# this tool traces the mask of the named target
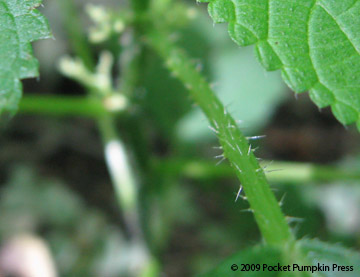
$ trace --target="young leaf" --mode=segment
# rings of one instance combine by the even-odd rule
[[[41,4],[41,0],[29,0],[25,1],[9,0],[0,0],[0,115],[4,112],[8,112],[12,114],[15,112],[22,93],[22,87],[20,79],[38,76],[38,62],[33,55],[30,42],[40,39],[48,38],[51,36],[47,22],[44,16],[39,13],[35,8]]]
[[[343,0],[339,1],[327,0],[281,1],[258,0],[199,0],[199,2],[209,2],[208,10],[215,23],[228,22],[229,35],[240,46],[255,44],[255,52],[258,59],[268,71],[281,69],[283,78],[288,85],[297,93],[308,91],[313,101],[321,108],[330,105],[335,116],[341,123],[346,124],[356,122],[360,129],[360,0]]]

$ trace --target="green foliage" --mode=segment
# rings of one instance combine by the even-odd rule
[[[59,10],[66,15],[66,26],[76,59],[64,58],[60,64],[61,72],[82,84],[89,97],[29,97],[18,106],[24,112],[49,115],[76,115],[95,119],[102,137],[106,161],[123,216],[124,237],[117,228],[115,241],[105,239],[112,236],[104,219],[91,211],[68,190],[48,182],[43,183],[32,178],[23,167],[3,192],[0,208],[2,220],[9,222],[0,229],[0,235],[11,236],[15,225],[22,214],[33,216],[34,227],[23,228],[28,232],[44,225],[68,230],[73,234],[51,234],[48,239],[56,250],[67,246],[63,236],[81,236],[85,244],[98,244],[109,259],[115,257],[113,275],[101,272],[96,275],[118,276],[121,269],[133,276],[159,276],[157,261],[172,235],[171,228],[178,221],[202,221],[194,206],[185,202],[190,198],[178,179],[167,173],[158,155],[170,156],[176,154],[173,165],[165,161],[168,171],[175,171],[181,166],[182,142],[175,141],[176,124],[190,108],[189,101],[183,95],[186,89],[194,102],[202,111],[220,144],[218,157],[228,161],[244,189],[246,197],[236,196],[237,202],[217,184],[216,199],[226,198],[224,211],[234,224],[230,227],[233,237],[226,234],[224,224],[202,232],[202,236],[215,237],[207,246],[209,250],[235,242],[224,253],[231,253],[243,243],[258,239],[258,233],[239,214],[237,208],[245,209],[256,219],[264,244],[242,251],[223,263],[207,276],[243,275],[248,276],[292,276],[292,273],[279,274],[275,271],[231,271],[231,264],[283,264],[316,265],[320,263],[328,265],[355,266],[360,263],[359,255],[341,247],[310,240],[296,240],[290,226],[306,213],[296,196],[290,199],[292,207],[298,206],[302,213],[284,216],[280,203],[270,187],[265,174],[275,170],[268,163],[260,164],[250,141],[262,136],[246,137],[201,72],[201,66],[186,54],[183,48],[192,55],[205,61],[204,74],[216,75],[221,81],[218,93],[243,91],[246,96],[240,109],[250,116],[244,119],[254,126],[263,124],[270,111],[265,109],[281,99],[282,82],[276,72],[269,82],[256,82],[263,71],[249,62],[246,50],[238,51],[218,43],[227,39],[195,22],[187,31],[182,26],[196,13],[170,0],[147,1],[134,0],[123,10],[126,15],[116,18],[117,13],[113,11],[115,36],[105,28],[96,29],[97,42],[111,43],[111,52],[103,52],[96,67],[92,48],[83,36],[81,25],[72,0],[58,0],[65,5]],[[203,0],[199,2],[210,2],[209,11],[215,22],[228,22],[230,35],[241,46],[255,44],[256,57],[267,70],[281,70],[286,83],[296,92],[310,91],[310,96],[319,107],[331,106],[336,117],[345,125],[356,121],[360,127],[359,71],[360,67],[358,28],[360,22],[355,15],[360,9],[359,1],[303,0],[301,5],[294,1]],[[45,18],[35,9],[42,1],[0,0],[0,112],[15,112],[21,93],[20,79],[38,75],[38,64],[32,53],[30,42],[51,36]],[[287,173],[303,184],[324,176],[335,179],[342,175],[338,172],[292,164],[297,169],[292,171],[285,164],[286,173],[272,175],[273,180],[286,179]],[[203,175],[211,182],[217,174],[213,163],[204,168],[195,164],[183,168],[193,175]],[[103,23],[110,13],[99,7],[93,7],[92,14],[95,23]],[[92,249],[84,247],[88,254],[75,263],[86,264],[88,260],[102,259]],[[217,211],[221,205],[202,195],[200,205]],[[70,275],[84,275],[74,265],[74,270],[64,270]],[[89,191],[85,171],[80,167],[80,175]],[[74,173],[76,161],[66,158]],[[332,269],[327,276],[343,276]],[[257,105],[257,109],[246,101],[252,98]],[[175,31],[184,36],[176,42]],[[262,99],[264,106],[257,98],[265,93],[269,93]],[[82,139],[85,150],[92,148]],[[176,239],[182,243],[184,239],[177,233]],[[67,268],[58,257],[60,268]],[[108,270],[107,259],[104,258],[104,269]],[[358,268],[354,269],[354,277],[359,275]],[[22,207],[21,214],[16,211],[16,207]],[[75,251],[65,251],[69,257]],[[305,272],[295,276],[310,276]],[[235,100],[232,95],[224,101]],[[169,71],[161,67],[163,61]],[[106,251],[107,245],[115,251]],[[160,166],[153,168],[158,159]],[[40,148],[48,148],[44,142]]]
[[[233,275],[240,276],[299,276],[299,273],[305,273],[305,271],[301,272],[298,268],[294,269],[293,265],[297,264],[301,267],[300,261],[289,263],[286,256],[282,255],[281,251],[273,247],[265,246],[257,246],[240,252],[234,255],[222,263],[213,270],[203,276],[209,277],[214,276],[229,276]],[[330,270],[321,272],[321,276],[338,277],[345,276],[358,276],[360,272],[360,268],[358,266],[360,262],[360,255],[356,252],[348,250],[338,245],[333,245],[316,240],[301,240],[297,242],[297,244],[307,261],[303,266],[312,266],[316,267],[318,264],[328,266]],[[266,265],[276,266],[278,263],[283,266],[290,265],[290,271],[286,272],[280,272],[263,270],[263,266]],[[241,272],[241,264],[260,265],[260,270]],[[234,263],[239,266],[239,270],[235,272],[231,272],[231,267]],[[319,276],[315,270],[311,276]],[[340,266],[346,267],[339,271]],[[352,266],[354,270],[350,270]],[[334,268],[334,265],[339,266]]]
[[[312,265],[316,265],[318,263],[322,264],[329,265],[332,270],[329,272],[322,272],[323,276],[339,276],[337,277],[346,276],[359,276],[360,272],[359,263],[360,265],[360,254],[357,252],[349,250],[339,245],[334,245],[316,240],[309,240],[305,239],[298,242],[302,250]],[[350,267],[353,266],[353,271],[342,272],[337,269],[333,270],[333,264]]]
[[[20,79],[38,76],[38,63],[33,55],[30,43],[37,40],[51,37],[47,22],[45,18],[36,8],[41,4],[41,0],[22,1],[8,0],[1,0],[0,3],[0,91],[0,114],[6,112],[15,113],[18,103],[21,97],[22,89]]]
[[[198,53],[187,52],[193,57],[201,57],[201,62],[204,63],[204,70],[206,74],[208,67],[211,74],[210,78],[214,83],[214,90],[222,102],[226,105],[230,104],[229,110],[233,116],[246,122],[247,128],[243,131],[247,134],[253,134],[258,132],[261,128],[267,124],[276,108],[285,98],[288,94],[286,92],[286,86],[283,82],[279,73],[275,72],[268,73],[253,59],[250,48],[239,49],[239,47],[233,43],[226,33],[223,25],[212,26],[207,15],[203,12],[191,25],[189,29],[196,32],[203,44],[197,43],[197,47],[202,47],[200,53],[204,53],[209,52],[205,58]],[[178,129],[178,133],[180,138],[186,141],[195,141],[201,142],[214,140],[214,136],[209,130],[201,111],[197,109],[188,114],[180,123]],[[188,34],[191,30],[186,30]]]
[[[277,272],[267,272],[262,270],[245,272],[241,271],[241,264],[257,265],[258,264],[276,264],[282,260],[281,252],[275,248],[267,246],[257,246],[242,251],[230,257],[219,265],[213,270],[201,276],[207,277],[226,276],[268,276],[273,277],[278,276]],[[239,268],[237,271],[231,272],[231,266],[236,264]]]
[[[216,23],[229,22],[228,28],[231,38],[241,46],[256,44],[255,52],[258,59],[267,70],[274,70],[281,69],[283,78],[288,85],[297,93],[309,90],[311,99],[321,108],[330,105],[334,114],[341,123],[348,124],[355,122],[360,126],[360,31],[358,27],[360,23],[360,1],[356,0],[337,1],[329,0],[281,1],[253,0],[203,0],[199,2],[210,2],[208,9],[211,16]]]
[[[194,100],[199,106],[207,118],[211,126],[218,138],[224,152],[223,157],[229,160],[243,186],[257,222],[264,238],[267,243],[275,245],[291,246],[293,239],[292,234],[287,224],[274,195],[271,191],[263,170],[256,159],[248,140],[241,132],[235,121],[217,97],[209,85],[203,77],[196,69],[194,64],[182,50],[177,48],[172,42],[168,40],[169,35],[160,31],[153,30],[147,34],[148,42],[166,62],[168,68],[185,86]]]

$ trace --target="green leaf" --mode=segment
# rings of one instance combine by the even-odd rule
[[[200,13],[197,20],[191,25],[192,29],[202,34],[201,40],[209,42],[206,49],[210,51],[206,59],[210,73],[206,77],[215,83],[215,91],[222,102],[226,104],[230,104],[231,113],[234,118],[242,120],[246,123],[246,128],[243,133],[250,135],[256,133],[267,124],[276,108],[287,96],[285,84],[282,81],[279,72],[266,72],[251,56],[252,47],[243,48],[241,49],[231,41],[224,30],[223,25],[214,27],[209,24],[209,19],[206,14]],[[211,141],[215,139],[213,133],[209,130],[208,125],[199,109],[194,109],[179,122],[177,133],[180,139],[187,142],[198,142]],[[204,47],[201,51],[205,52]]]
[[[296,260],[291,263],[286,255],[282,254],[280,250],[273,247],[265,246],[259,246],[244,250],[227,259],[219,265],[213,270],[203,276],[209,277],[216,276],[307,276],[308,270],[301,271],[295,264],[306,266],[316,266],[320,265],[329,266],[328,271],[319,271],[310,272],[310,276],[340,277],[345,276],[359,276],[360,270],[360,254],[338,245],[333,245],[316,240],[301,240],[296,243],[303,254],[306,262]],[[269,266],[276,266],[278,263],[282,266],[289,266],[290,271],[268,271],[269,267],[264,268],[265,264]],[[260,264],[260,270],[250,271],[243,272],[241,264],[255,265]],[[237,264],[240,269],[234,272],[230,269],[233,264]]]
[[[253,276],[256,277],[261,276],[272,277],[278,276],[278,273],[274,271],[269,272],[267,271],[263,271],[262,264],[274,265],[280,262],[282,264],[281,252],[275,248],[267,246],[263,246],[261,247],[257,246],[257,247],[250,248],[242,251],[232,256],[223,262],[219,265],[213,270],[208,273],[201,275],[205,277],[230,276],[245,276],[249,277]],[[260,265],[260,270],[248,271],[247,272],[241,271],[242,267],[241,264],[255,265]],[[238,265],[238,270],[233,270],[236,269],[233,265]]]
[[[33,55],[32,48],[30,43],[37,40],[51,37],[47,21],[44,16],[39,13],[35,8],[41,4],[41,0],[29,0],[25,1],[17,0],[0,0],[0,115],[5,112],[13,113],[15,112],[22,93],[22,87],[20,79],[34,77],[38,76],[38,62]]]
[[[330,266],[330,271],[322,272],[322,276],[340,277],[345,276],[351,277],[360,276],[360,254],[357,252],[349,250],[339,245],[334,245],[327,243],[322,242],[318,240],[302,240],[298,242],[303,252],[306,256],[308,261],[313,265],[322,264]],[[341,271],[340,266],[344,266]],[[351,266],[353,268],[351,271]]]
[[[330,105],[335,116],[342,124],[348,124],[356,122],[360,127],[360,0],[314,0],[292,1],[246,0],[200,0],[200,2],[209,2],[208,10],[215,23],[228,22],[228,30],[231,37],[236,43],[242,46],[257,44],[255,53],[258,59],[267,70],[274,70],[281,69],[283,80],[297,93],[309,91],[311,99],[321,108],[325,107]]]

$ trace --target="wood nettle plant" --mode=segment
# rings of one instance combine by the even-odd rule
[[[137,276],[157,276],[158,268],[144,237],[139,209],[138,181],[128,159],[126,146],[118,134],[115,122],[117,118],[127,114],[132,106],[132,92],[136,88],[141,68],[141,57],[143,49],[150,48],[159,55],[170,72],[184,84],[193,100],[201,109],[207,118],[211,128],[218,138],[223,157],[228,160],[237,176],[263,238],[263,242],[258,246],[235,255],[207,275],[210,276],[229,276],[231,264],[270,264],[299,265],[297,272],[286,272],[284,276],[310,276],[316,269],[317,264],[336,264],[345,268],[335,270],[339,275],[344,270],[356,277],[359,272],[360,255],[352,251],[315,240],[298,240],[293,233],[267,180],[266,169],[259,164],[251,145],[251,138],[244,136],[239,128],[236,120],[232,117],[190,57],[171,39],[172,25],[168,23],[167,12],[180,6],[173,0],[131,0],[127,11],[120,14],[107,13],[102,9],[93,7],[88,12],[97,25],[91,36],[94,41],[106,40],[111,35],[121,36],[122,32],[127,28],[132,30],[126,54],[130,57],[122,64],[122,73],[120,85],[115,87],[112,76],[113,56],[105,51],[101,54],[97,67],[92,59],[89,46],[76,25],[69,23],[68,30],[77,58],[66,57],[59,62],[61,73],[81,83],[88,93],[87,97],[65,98],[37,96],[26,97],[21,103],[21,79],[38,76],[38,62],[33,56],[30,43],[35,40],[52,37],[46,20],[36,8],[41,4],[41,0],[16,1],[12,0],[0,0],[0,115],[15,114],[19,106],[20,112],[54,115],[77,115],[93,118],[97,123],[103,139],[105,156],[118,201],[123,212],[127,227],[142,252],[143,265],[136,272]],[[343,124],[356,123],[360,130],[360,0],[307,0],[299,1],[271,0],[199,0],[199,2],[208,2],[209,13],[215,23],[227,22],[230,36],[240,46],[255,45],[255,56],[267,70],[281,70],[284,81],[296,93],[308,91],[313,102],[321,108],[330,106],[336,118]],[[71,6],[72,0],[61,0],[60,4],[70,23],[76,21]],[[264,272],[254,267],[255,274],[269,276],[270,272]],[[310,272],[300,266],[312,266]],[[333,276],[331,271],[321,273],[327,276]]]

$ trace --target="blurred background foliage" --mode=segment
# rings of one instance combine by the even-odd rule
[[[206,119],[188,97],[184,86],[170,75],[159,58],[148,48],[142,57],[140,84],[134,93],[133,116],[119,119],[119,128],[133,156],[132,161],[141,181],[141,209],[146,237],[166,276],[190,276],[207,271],[231,254],[258,243],[261,238],[251,213],[247,212],[248,203],[241,199],[234,202],[239,185],[237,180],[228,174],[208,175],[199,173],[195,163],[210,162],[215,168],[219,151],[213,148],[217,144],[215,135],[208,129]],[[32,234],[44,240],[48,246],[60,276],[122,276],[131,256],[128,252],[135,251],[128,243],[122,230],[124,223],[116,202],[110,180],[103,159],[102,145],[93,120],[74,117],[59,118],[20,114],[1,128],[0,177],[0,241],[3,245],[0,256],[5,254],[6,246],[15,235]],[[319,112],[306,94],[295,96],[283,83],[278,73],[266,73],[254,58],[252,48],[239,49],[229,38],[223,25],[214,26],[208,17],[204,5],[198,5],[193,1],[178,1],[179,7],[169,18],[173,21],[174,37],[198,63],[200,68],[236,119],[242,120],[241,127],[247,135],[267,135],[265,139],[255,142],[258,147],[257,156],[265,159],[295,161],[332,165],[356,171],[360,165],[358,134],[351,128],[345,130],[326,109]],[[360,247],[360,179],[353,181],[337,181],[273,184],[278,199],[283,199],[283,209],[298,237],[315,237],[332,242],[339,242],[356,250]],[[84,90],[76,83],[61,76],[56,67],[60,56],[74,53],[65,26],[66,16],[60,12],[59,1],[45,1],[42,10],[49,20],[56,40],[35,42],[35,53],[40,61],[41,79],[24,81],[25,94],[85,95]],[[76,8],[86,33],[92,24],[84,8],[90,3],[101,5],[123,13],[126,3],[122,1],[97,1],[75,0]],[[119,53],[126,50],[126,34],[120,40],[116,34],[104,42],[92,45],[93,56],[97,57],[101,50],[108,49],[121,64]],[[194,177],[190,177],[175,168],[188,161],[194,161],[195,165],[190,165]],[[114,76],[121,73],[121,68],[114,68]]]

